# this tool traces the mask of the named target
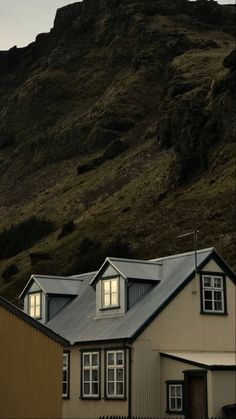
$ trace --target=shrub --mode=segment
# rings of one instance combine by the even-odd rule
[[[14,256],[24,250],[28,249],[35,243],[53,231],[55,227],[53,222],[45,219],[32,216],[30,218],[11,226],[10,228],[3,230],[0,234],[0,259],[6,259]]]
[[[62,229],[57,239],[59,240],[68,235],[72,233],[76,228],[76,226],[73,220],[72,220],[68,222],[64,224],[63,223]]]
[[[2,277],[6,283],[11,281],[12,277],[18,273],[19,271],[16,265],[14,264],[12,264],[8,266],[7,267],[4,271],[3,270]]]

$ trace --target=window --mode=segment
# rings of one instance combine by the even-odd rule
[[[118,307],[119,303],[119,285],[118,278],[111,278],[113,279],[102,280],[102,308],[109,308]]]
[[[28,308],[29,306],[28,312],[30,316],[36,319],[40,319],[41,317],[41,294],[40,292],[38,293],[33,293],[28,295],[28,303],[29,301]]]
[[[69,366],[70,359],[69,352],[64,352],[63,355],[63,369],[62,388],[62,392],[63,398],[69,398],[69,372],[70,364]]]
[[[82,352],[82,397],[87,398],[91,397],[94,398],[99,397],[100,389],[100,357],[99,352]]]
[[[183,410],[183,383],[181,382],[167,382],[167,411],[170,412],[182,412]]]
[[[204,274],[201,279],[202,283],[202,311],[205,313],[225,313],[225,281],[224,277],[216,274],[207,275],[209,274]]]
[[[125,398],[125,354],[123,350],[119,350],[117,351],[107,351],[106,354],[106,396],[109,398]]]

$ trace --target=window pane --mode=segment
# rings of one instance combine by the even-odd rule
[[[114,395],[114,383],[108,383],[108,395]]]
[[[214,294],[214,299],[217,301],[222,301],[222,292],[220,291],[215,291]]]
[[[114,381],[114,369],[108,369],[108,381]]]
[[[90,381],[90,370],[84,370],[84,381]]]
[[[117,381],[123,381],[123,369],[117,369],[116,378]]]
[[[103,281],[103,289],[105,294],[108,293],[110,293],[110,281]]]
[[[96,369],[97,370],[92,370],[92,381],[98,381],[98,370]]]
[[[83,362],[85,366],[89,366],[90,364],[90,355],[88,354],[84,354],[84,361]]]
[[[117,352],[116,359],[117,366],[118,365],[123,365],[123,352]]]
[[[213,306],[212,301],[205,301],[205,309],[208,310],[212,310],[213,308]]]
[[[175,400],[176,399],[172,398],[170,400],[170,406],[171,410],[174,410],[175,408]]]
[[[181,398],[177,398],[176,401],[176,406],[178,410],[181,410],[182,406],[182,399]]]
[[[203,281],[204,288],[205,287],[211,287],[211,277],[204,276]]]
[[[218,311],[222,311],[223,310],[222,303],[221,301],[215,301],[214,304],[214,310]]]
[[[67,371],[64,370],[63,373],[63,381],[66,382],[67,380]]]
[[[170,393],[171,397],[174,397],[175,395],[175,388],[176,387],[172,386],[170,388]]]
[[[98,383],[92,383],[92,395],[98,395]]]
[[[113,352],[109,352],[107,355],[107,361],[108,365],[114,365],[114,353]]]
[[[63,384],[62,388],[63,386],[62,391],[63,395],[67,395],[67,383],[63,383]]]
[[[84,395],[89,395],[90,393],[90,384],[88,383],[84,383]]]
[[[35,301],[36,305],[40,305],[40,294],[36,294],[35,299]]]
[[[111,283],[111,292],[117,292],[118,290],[118,280],[116,279],[114,280],[112,280]]]
[[[111,293],[111,305],[118,305],[118,294],[117,293],[113,293],[112,295]]]
[[[222,278],[220,278],[216,277],[215,279],[214,277],[214,287],[219,288],[223,287],[222,286]]]
[[[104,306],[110,306],[111,305],[110,302],[110,294],[105,294],[104,297]]]
[[[98,354],[92,354],[92,366],[98,366]]]
[[[63,354],[63,367],[67,368],[68,361],[68,357],[67,354]]]
[[[116,385],[116,389],[117,395],[123,395],[123,383],[117,383]]]
[[[204,298],[207,300],[212,300],[212,291],[204,291]]]
[[[40,317],[40,307],[38,306],[36,306],[35,311],[35,317]]]
[[[176,395],[177,397],[181,397],[182,394],[182,390],[181,386],[176,386]]]

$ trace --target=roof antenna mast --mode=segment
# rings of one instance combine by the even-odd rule
[[[178,238],[182,238],[190,236],[193,236],[194,246],[194,250],[195,266],[195,273],[199,272],[198,271],[197,264],[197,240],[199,231],[197,230],[195,230],[193,231],[179,235],[179,236],[176,237]]]

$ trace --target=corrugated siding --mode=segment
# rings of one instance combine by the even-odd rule
[[[60,418],[62,414],[62,400],[61,396],[62,386],[62,355],[63,349],[59,344],[2,307],[0,307],[0,418],[23,418],[37,419],[48,418]]]
[[[147,292],[153,285],[148,283],[132,283],[132,285],[128,287],[128,308],[130,308],[137,302],[139,298]]]
[[[49,297],[48,300],[48,320],[50,320],[62,307],[68,303],[71,299],[70,297]]]

